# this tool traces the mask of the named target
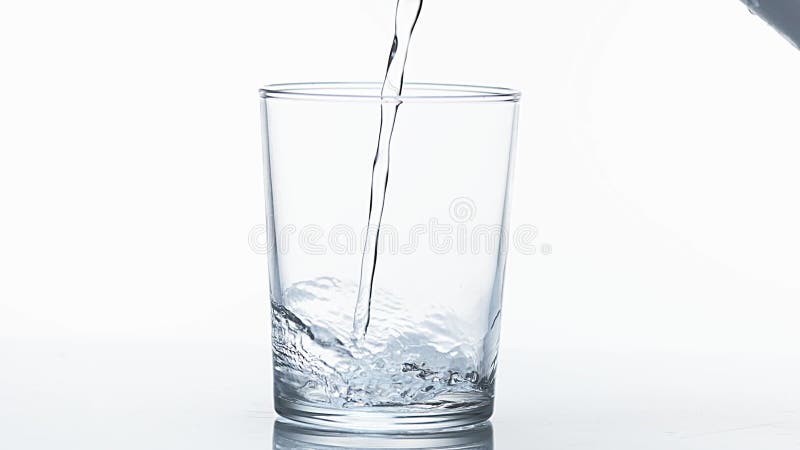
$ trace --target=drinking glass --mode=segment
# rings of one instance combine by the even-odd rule
[[[484,421],[492,415],[508,234],[509,195],[515,148],[519,92],[502,88],[458,85],[407,83],[400,97],[380,97],[380,83],[299,83],[268,86],[260,90],[262,123],[273,356],[275,409],[281,416],[308,424],[349,430],[382,431],[460,427]],[[399,104],[390,151],[385,198],[372,198],[371,187],[381,116],[381,103]],[[377,245],[366,336],[354,331],[354,317],[365,245]],[[379,200],[385,203],[377,241],[369,240],[367,227],[370,208]]]

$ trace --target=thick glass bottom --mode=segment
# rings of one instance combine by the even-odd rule
[[[292,402],[276,396],[275,401],[276,412],[284,418],[303,424],[321,428],[354,432],[383,432],[404,433],[427,432],[434,430],[445,430],[469,427],[488,420],[493,413],[493,401],[491,400],[474,405],[454,408],[377,407],[354,409],[333,409]]]
[[[354,449],[367,450],[392,449],[483,450],[493,450],[493,430],[489,421],[464,429],[410,433],[390,433],[350,432],[310,427],[283,419],[275,421],[273,432],[273,449],[280,450],[313,449],[318,450],[350,450]]]

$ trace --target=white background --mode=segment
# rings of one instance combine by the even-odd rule
[[[800,213],[799,52],[738,2],[575,0],[563,2],[428,0],[418,25],[407,66],[406,80],[501,85],[523,90],[512,223],[538,226],[539,244],[552,246],[552,255],[511,255],[507,280],[495,444],[497,448],[536,448],[520,442],[537,438],[544,448],[663,448],[726,448],[771,439],[771,448],[800,448]],[[268,447],[270,407],[266,258],[248,247],[248,232],[264,221],[257,88],[277,81],[380,80],[391,38],[392,0],[186,2],[178,1],[100,2],[21,1],[3,6],[0,29],[0,446],[22,449],[67,442],[66,448],[117,446],[135,437],[151,448],[181,448],[237,441],[240,427],[256,429],[253,447]],[[143,420],[158,409],[170,419]],[[516,420],[529,424],[531,436],[523,436]],[[223,429],[211,437],[207,422]]]

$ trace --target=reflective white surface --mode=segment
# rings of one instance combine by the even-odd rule
[[[495,449],[792,450],[800,449],[800,257],[797,107],[800,103],[798,52],[739,2],[588,0],[538,2],[467,0],[428,1],[408,71],[408,81],[487,83],[517,87],[524,92],[512,224],[537,226],[537,255],[511,254],[506,286],[494,434]],[[256,88],[274,81],[380,79],[392,21],[392,0],[245,0],[227,3],[180,0],[116,2],[42,0],[4,3],[0,21],[2,48],[0,159],[0,449],[269,449],[272,445],[266,258],[248,246],[248,233],[265,222]]]
[[[178,342],[15,341],[0,342],[0,446],[9,449],[73,448],[78,449],[210,449],[215,448],[272,449],[274,419],[270,395],[270,367],[268,346],[242,343]],[[608,354],[527,352],[506,347],[500,369],[497,407],[493,422],[493,447],[499,449],[770,449],[800,449],[800,365],[795,357],[709,354],[704,355],[640,353]]]

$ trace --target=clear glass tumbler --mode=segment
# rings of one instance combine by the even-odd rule
[[[407,83],[400,98],[381,98],[378,83],[310,83],[273,85],[260,90],[261,97],[274,374],[275,409],[280,415],[300,422],[334,428],[369,431],[418,430],[464,426],[484,421],[492,415],[508,232],[509,190],[513,168],[519,93],[510,89],[471,86]],[[353,331],[364,246],[373,244],[367,229],[371,201],[371,188],[382,102],[400,102],[389,158],[389,172],[375,263],[367,333],[364,337]]]

